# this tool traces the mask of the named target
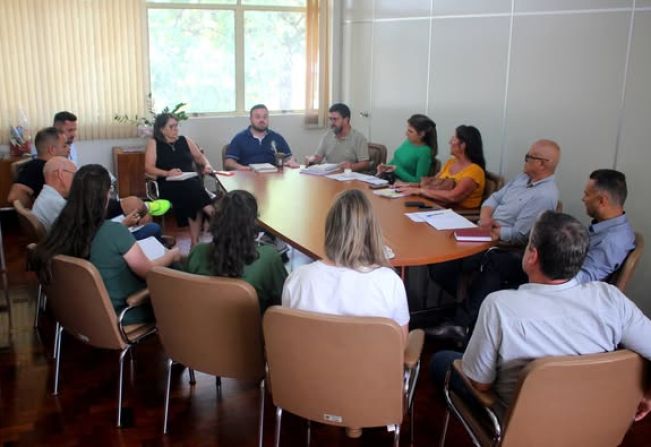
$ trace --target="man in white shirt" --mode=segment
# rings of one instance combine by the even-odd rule
[[[539,218],[532,229],[522,262],[522,266],[530,281],[515,290],[503,290],[490,294],[482,304],[476,326],[463,357],[463,371],[476,389],[483,391],[494,389],[499,399],[498,414],[503,414],[513,399],[521,370],[533,359],[550,356],[591,354],[612,351],[621,346],[637,352],[647,359],[651,359],[651,322],[636,306],[614,286],[601,282],[579,283],[575,277],[582,266],[588,249],[589,237],[586,228],[574,218],[565,214],[548,211]],[[432,377],[440,384],[453,359],[462,357],[461,353],[443,351],[435,354],[431,363]],[[651,390],[648,390],[640,405],[636,419],[642,419],[651,409]]]
[[[49,232],[52,225],[66,204],[73,178],[77,168],[72,161],[60,156],[52,158],[46,162],[43,171],[45,182],[43,188],[35,200],[32,210],[33,212],[45,228],[46,232]]]

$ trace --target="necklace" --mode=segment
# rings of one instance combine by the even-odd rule
[[[176,149],[175,145],[176,141],[172,143],[167,142],[169,143],[166,143],[169,145],[172,151],[175,151]]]

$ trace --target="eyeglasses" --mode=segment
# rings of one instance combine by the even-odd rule
[[[535,156],[529,154],[525,154],[524,161],[527,162],[531,160],[536,160],[546,162],[550,160],[541,157]]]
[[[76,171],[71,170],[67,169],[62,169],[63,172],[65,172],[73,174],[73,175],[76,174]]]

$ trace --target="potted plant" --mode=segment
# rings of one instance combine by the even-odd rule
[[[148,138],[153,136],[153,126],[156,116],[160,113],[170,113],[179,121],[187,120],[189,117],[186,111],[183,110],[188,104],[183,102],[177,104],[173,107],[166,106],[158,113],[155,112],[150,92],[147,101],[147,108],[148,110],[146,115],[138,115],[130,116],[126,114],[115,114],[113,119],[119,123],[127,123],[136,125],[138,136],[142,138]]]

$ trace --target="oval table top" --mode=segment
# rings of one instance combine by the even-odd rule
[[[319,176],[301,174],[298,169],[286,168],[279,173],[258,173],[251,171],[236,171],[233,176],[218,175],[219,180],[227,190],[243,189],[255,195],[258,201],[260,225],[305,254],[316,259],[324,259],[325,220],[330,207],[339,192],[353,188],[363,191],[370,200],[380,220],[386,244],[395,252],[395,258],[391,259],[391,264],[396,267],[402,267],[432,264],[466,257],[490,248],[491,243],[481,242],[456,242],[452,230],[440,231],[423,222],[417,223],[410,220],[404,213],[420,210],[405,207],[404,203],[414,197],[390,199],[373,194],[368,184],[358,181],[339,181]]]

